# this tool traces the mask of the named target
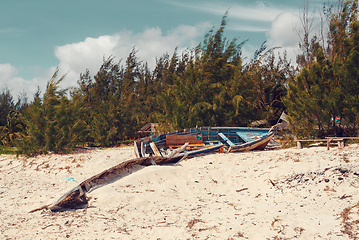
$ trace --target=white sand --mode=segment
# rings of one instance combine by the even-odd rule
[[[178,166],[152,166],[146,167],[119,180],[88,193],[90,199],[88,208],[54,213],[48,210],[43,210],[32,213],[27,213],[32,209],[55,202],[60,196],[85,179],[117,164],[134,157],[133,151],[130,147],[100,150],[94,150],[68,155],[50,155],[27,159],[4,155],[0,155],[0,239],[192,239],[359,239],[359,193],[359,145],[354,144],[341,149],[335,147],[328,151],[325,147],[315,147],[298,150],[294,149],[209,155],[185,160]]]

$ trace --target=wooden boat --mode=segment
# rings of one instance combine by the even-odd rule
[[[134,142],[135,157],[156,156],[167,157],[178,148],[183,148],[177,153],[170,156],[182,156],[193,157],[202,154],[220,151],[234,152],[256,150],[263,150],[272,138],[278,129],[278,125],[276,125],[271,128],[256,128],[234,127],[201,127],[179,130],[155,135],[139,139]],[[187,143],[189,144],[185,147],[183,146]]]
[[[179,162],[186,157],[190,157],[197,156],[201,154],[212,153],[216,151],[222,151],[224,147],[227,148],[227,152],[257,150],[264,149],[277,130],[277,125],[270,129],[252,128],[222,127],[208,127],[185,129],[143,138],[134,142],[136,158],[126,161],[108,169],[85,180],[62,196],[55,202],[30,211],[33,212],[46,208],[52,211],[59,211],[68,209],[81,207],[88,204],[87,193],[101,186],[117,180],[122,177],[128,175],[144,166],[155,165],[160,165]]]
[[[240,144],[236,144],[232,145],[228,148],[228,152],[239,152],[255,150],[261,150],[265,149],[265,148],[273,137],[275,135],[276,131],[268,131],[266,134],[254,136],[248,141],[244,143]]]
[[[143,167],[153,165],[161,165],[179,162],[183,157],[179,156],[169,158],[167,157],[160,157],[152,156],[150,157],[146,157],[133,159],[123,162],[108,169],[85,180],[72,189],[67,192],[63,195],[55,202],[51,204],[40,207],[30,211],[30,213],[44,209],[49,209],[52,211],[61,211],[69,209],[78,208],[82,208],[88,204],[88,198],[86,195],[86,193],[90,192],[97,188],[117,180],[123,177],[141,169]]]

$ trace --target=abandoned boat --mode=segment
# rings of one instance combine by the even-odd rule
[[[233,152],[257,150],[263,150],[272,138],[278,129],[277,124],[271,128],[257,128],[235,127],[200,127],[180,130],[159,134],[138,139],[134,143],[135,156],[138,158],[149,156],[172,157],[177,156],[193,157],[202,154],[221,151],[222,152]]]
[[[52,211],[59,211],[86,206],[88,201],[87,193],[101,186],[117,180],[120,178],[139,170],[143,167],[153,165],[163,165],[173,163],[177,163],[186,158],[197,156],[201,154],[212,153],[218,151],[224,152],[224,148],[228,152],[259,150],[263,150],[279,128],[277,124],[271,128],[250,128],[228,127],[206,127],[186,129],[160,134],[139,139],[134,142],[136,157],[135,159],[128,160],[110,168],[85,180],[59,198],[56,202],[35,209],[29,212],[39,211],[46,208]]]
[[[48,209],[52,211],[64,211],[70,209],[87,207],[88,202],[88,198],[86,194],[92,191],[97,188],[115,181],[121,178],[139,170],[143,167],[154,165],[165,165],[169,164],[178,163],[182,158],[181,156],[177,156],[169,158],[163,157],[150,156],[150,157],[137,158],[128,160],[118,164],[95,175],[83,181],[79,184],[61,196],[57,201],[52,204],[46,205],[43,206],[30,211],[32,213],[44,209]]]

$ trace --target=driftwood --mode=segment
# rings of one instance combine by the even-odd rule
[[[74,208],[77,208],[87,204],[89,199],[85,194],[96,188],[114,181],[135,171],[141,168],[141,166],[160,165],[172,163],[176,163],[182,160],[183,156],[181,156],[168,158],[164,157],[147,157],[132,159],[119,164],[104,171],[85,180],[59,198],[55,203],[48,205],[43,206],[33,210],[29,213],[44,209],[49,209],[52,211],[57,211]]]

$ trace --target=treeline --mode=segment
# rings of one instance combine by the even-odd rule
[[[3,111],[0,120],[1,141],[3,145],[16,145],[22,154],[31,154],[68,151],[78,144],[86,145],[107,146],[116,145],[124,140],[139,137],[137,131],[144,125],[151,122],[158,122],[161,131],[200,126],[260,126],[270,126],[276,123],[281,113],[285,110],[294,133],[299,137],[349,133],[356,134],[356,124],[359,110],[358,89],[358,25],[356,7],[357,1],[347,1],[337,14],[326,12],[330,20],[330,28],[328,44],[324,47],[315,37],[304,42],[302,53],[298,55],[299,68],[295,69],[285,56],[275,56],[273,49],[267,49],[265,42],[255,53],[253,59],[244,59],[241,50],[246,41],[238,43],[237,39],[227,40],[224,36],[226,16],[222,20],[220,27],[210,31],[196,48],[179,53],[175,50],[172,56],[165,54],[157,60],[154,69],[150,70],[148,64],[138,59],[135,47],[131,52],[124,63],[115,61],[114,57],[105,58],[102,65],[96,74],[92,75],[88,70],[79,77],[76,89],[61,89],[60,84],[65,76],[58,76],[58,69],[49,82],[43,96],[38,92],[30,103],[7,105],[3,108],[4,96],[10,94],[6,90],[0,97],[0,111]],[[339,123],[334,120],[339,118]]]
[[[284,101],[293,132],[298,136],[314,136],[318,137],[333,136],[357,136],[359,115],[359,33],[358,10],[358,0],[353,1],[347,1],[342,3],[338,12],[334,13],[329,9],[324,9],[324,15],[329,21],[327,41],[319,41],[319,37],[315,36],[311,39],[307,39],[301,46],[304,53],[298,56],[298,62],[302,67],[301,72],[294,78],[288,80],[288,93]]]

